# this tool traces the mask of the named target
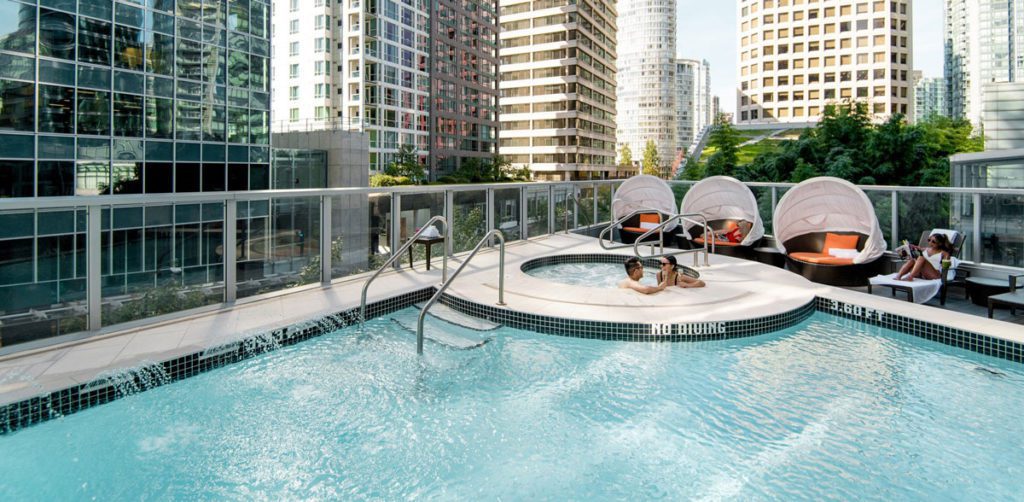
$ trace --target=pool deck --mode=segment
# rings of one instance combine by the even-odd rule
[[[630,290],[589,288],[562,284],[529,276],[520,271],[521,264],[536,257],[563,254],[607,253],[628,255],[632,248],[604,251],[594,238],[571,234],[512,243],[506,248],[505,297],[506,309],[565,318],[648,323],[704,322],[749,319],[795,310],[813,300],[816,296],[1023,343],[1024,331],[1020,325],[850,290],[816,284],[794,274],[761,263],[713,255],[708,266],[696,267],[709,286],[698,289],[674,288],[648,296]],[[368,274],[343,279],[327,287],[315,286],[247,300],[212,311],[0,357],[0,406],[95,380],[112,371],[173,359],[243,338],[359,306],[361,288]],[[496,303],[498,294],[498,252],[488,251],[480,253],[447,292],[478,303]],[[440,259],[435,257],[433,270],[425,271],[421,263],[416,269],[385,273],[372,285],[367,301],[382,300],[441,283]],[[462,263],[458,256],[449,263],[451,273]],[[682,256],[679,264],[692,266],[692,257]]]

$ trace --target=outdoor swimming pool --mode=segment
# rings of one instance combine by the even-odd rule
[[[1019,478],[1024,465],[1024,427],[1018,413],[1024,406],[1024,366],[819,313],[793,328],[770,335],[704,343],[638,343],[585,340],[506,329],[478,332],[431,319],[428,337],[443,329],[450,336],[492,341],[475,350],[456,350],[430,342],[423,357],[415,356],[413,334],[403,328],[418,312],[408,309],[329,335],[0,437],[0,499],[260,498],[626,499],[674,498],[803,499],[1011,499],[1019,496]]]

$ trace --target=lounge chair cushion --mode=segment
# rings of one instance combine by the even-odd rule
[[[826,233],[825,241],[821,253],[825,255],[830,255],[830,249],[834,248],[839,249],[856,249],[859,236],[857,235],[843,235],[831,233]]]
[[[639,234],[642,234],[647,232],[652,228],[634,227],[622,227],[622,230]],[[658,231],[654,233],[659,233],[662,231],[658,230],[660,231]]]
[[[788,255],[788,256],[795,260],[810,263],[825,265],[851,265],[854,263],[852,258],[840,258],[823,253],[803,252],[795,252]]]

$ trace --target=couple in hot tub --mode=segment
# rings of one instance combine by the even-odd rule
[[[620,288],[633,290],[645,294],[657,293],[668,287],[675,286],[683,288],[697,288],[706,286],[703,281],[688,276],[679,271],[675,256],[662,256],[660,260],[660,270],[656,277],[658,286],[646,286],[639,282],[643,275],[643,266],[639,259],[635,257],[628,258],[625,263],[627,278],[618,283]]]

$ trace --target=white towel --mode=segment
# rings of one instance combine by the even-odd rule
[[[915,303],[922,304],[933,298],[941,289],[942,282],[940,279],[928,280],[917,278],[912,281],[896,281],[896,273],[876,276],[869,279],[870,283],[875,286],[880,286],[893,285],[912,288],[913,294],[913,299]],[[949,275],[955,275],[954,271],[950,269]]]

